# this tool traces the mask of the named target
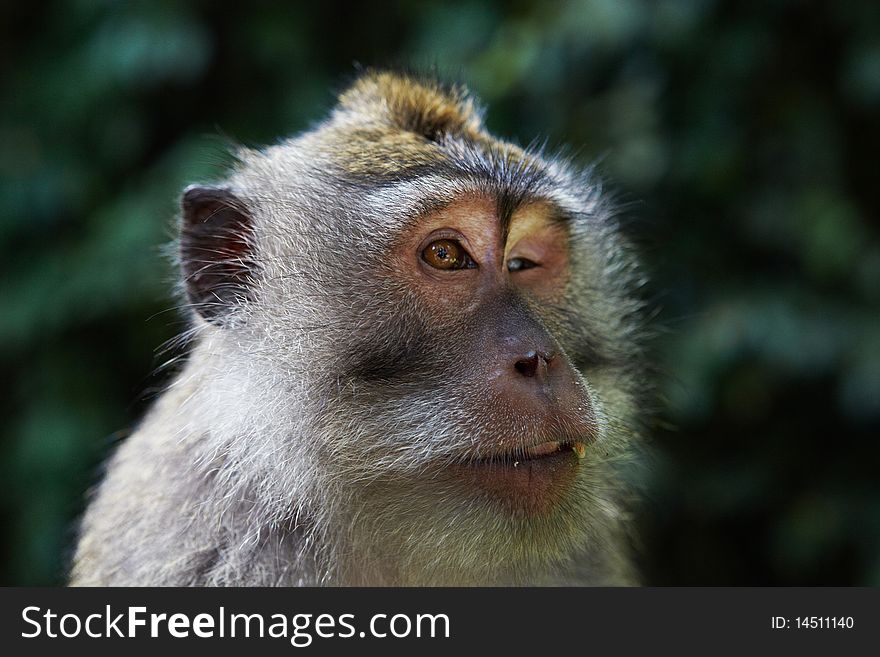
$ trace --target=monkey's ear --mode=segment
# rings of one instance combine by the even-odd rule
[[[225,314],[243,299],[249,298],[249,282],[253,271],[252,244],[253,221],[243,202],[227,189],[195,186],[185,189],[182,199],[182,219],[180,243],[181,265],[189,301],[201,316],[212,323],[219,324]]]

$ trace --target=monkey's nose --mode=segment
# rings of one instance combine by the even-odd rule
[[[540,379],[546,378],[547,370],[554,355],[534,350],[530,350],[516,361],[513,368],[521,375],[527,378],[531,378],[536,377]]]

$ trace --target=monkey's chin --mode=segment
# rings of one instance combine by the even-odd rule
[[[503,507],[507,512],[529,516],[550,514],[566,498],[576,478],[584,452],[584,445],[578,442],[569,444],[554,443],[552,449],[541,445],[529,455],[499,455],[450,466],[451,473],[462,484]]]

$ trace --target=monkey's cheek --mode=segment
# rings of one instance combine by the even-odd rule
[[[493,461],[458,464],[449,467],[449,474],[467,495],[477,495],[499,506],[501,512],[526,516],[545,515],[553,512],[571,493],[581,462],[577,451],[570,449],[547,456],[521,461]]]

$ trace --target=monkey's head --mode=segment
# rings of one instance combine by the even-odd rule
[[[236,169],[222,186],[188,188],[183,197],[181,260],[188,299],[196,313],[192,379],[197,383],[192,422],[211,435],[213,449],[202,465],[217,483],[217,495],[233,500],[254,525],[255,540],[265,531],[298,525],[326,560],[328,580],[413,583],[558,582],[614,548],[620,525],[613,462],[624,452],[634,429],[640,366],[634,265],[603,196],[590,172],[576,172],[566,163],[497,139],[486,132],[478,108],[463,89],[389,73],[368,73],[342,94],[330,117],[309,132],[261,151],[242,150]]]

